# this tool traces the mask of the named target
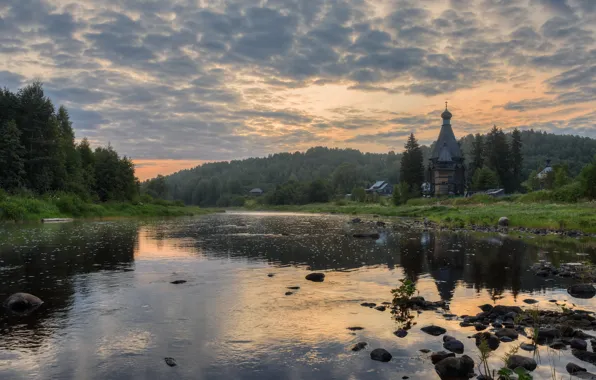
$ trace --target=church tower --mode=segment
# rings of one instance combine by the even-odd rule
[[[447,195],[451,194],[458,195],[463,195],[465,190],[465,173],[464,158],[451,126],[452,113],[447,109],[447,102],[445,110],[441,115],[443,122],[438,139],[432,152],[428,169],[429,181],[431,188],[431,192],[436,196]]]

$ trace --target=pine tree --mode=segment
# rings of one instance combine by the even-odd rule
[[[424,181],[424,176],[423,153],[413,133],[409,137],[405,145],[405,150],[402,156],[400,174],[400,182],[408,183],[409,189],[409,193],[415,195],[420,193],[420,187]]]
[[[507,143],[506,137],[502,130],[497,128],[496,126],[493,126],[492,130],[487,136],[485,147],[486,151],[486,161],[484,165],[496,173],[500,184],[504,187],[506,192],[511,192],[515,190],[512,185],[510,166],[511,161],[510,156],[509,147]]]
[[[25,174],[24,167],[24,150],[20,142],[20,137],[21,133],[14,121],[5,121],[0,126],[0,188],[7,190],[13,190],[18,188],[22,185]]]
[[[473,141],[472,146],[472,159],[470,171],[470,176],[473,176],[475,170],[482,168],[484,165],[484,156],[485,152],[484,139],[482,135],[476,134]]]
[[[65,179],[64,188],[68,191],[72,191],[81,195],[86,192],[86,190],[82,180],[81,165],[81,158],[79,152],[77,152],[76,145],[74,140],[75,136],[69,116],[68,112],[65,107],[61,106],[59,109],[56,117],[59,125],[60,143],[60,150],[64,167]]]
[[[520,190],[522,178],[522,163],[523,165],[522,148],[521,133],[516,127],[511,134],[512,138],[511,145],[511,160],[512,180],[513,184],[512,185],[514,190]]]
[[[77,152],[80,160],[81,168],[81,172],[82,184],[87,194],[95,198],[95,157],[87,138],[83,138],[83,139],[76,147]]]

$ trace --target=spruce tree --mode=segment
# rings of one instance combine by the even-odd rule
[[[510,192],[514,190],[512,183],[510,169],[510,152],[506,137],[502,130],[494,126],[487,136],[485,147],[487,152],[485,165],[490,169],[496,173],[500,184],[504,187],[506,192]]]
[[[3,122],[0,126],[0,188],[7,190],[13,190],[22,186],[25,174],[24,167],[24,150],[20,142],[20,137],[21,133],[15,122],[11,120]]]
[[[516,127],[511,134],[512,138],[511,145],[511,159],[512,179],[513,185],[514,190],[520,190],[521,186],[522,179],[522,165],[523,161],[522,152],[522,148],[521,133]]]
[[[420,191],[420,187],[424,181],[424,176],[423,153],[413,133],[409,137],[405,145],[405,150],[402,156],[400,174],[400,182],[407,183],[411,194],[419,194]]]
[[[471,165],[470,176],[473,176],[474,172],[478,169],[482,168],[484,164],[484,157],[485,151],[484,140],[483,136],[477,133],[474,138],[472,145],[472,160]]]

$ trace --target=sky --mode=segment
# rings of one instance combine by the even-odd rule
[[[111,144],[119,153],[134,159],[140,179],[188,168],[203,162],[246,158],[279,152],[305,150],[312,146],[349,147],[371,152],[402,151],[407,136],[413,132],[422,144],[429,144],[437,138],[446,101],[453,116],[452,123],[456,136],[488,131],[494,124],[505,130],[519,128],[596,137],[596,0],[144,0],[1,0],[0,5],[0,85],[14,90],[34,80],[41,80],[48,96],[57,104],[68,107],[77,138],[88,137],[93,145]]]

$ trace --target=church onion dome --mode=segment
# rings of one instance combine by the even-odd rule
[[[450,120],[452,117],[452,115],[450,111],[446,108],[444,112],[441,115],[442,119]]]

